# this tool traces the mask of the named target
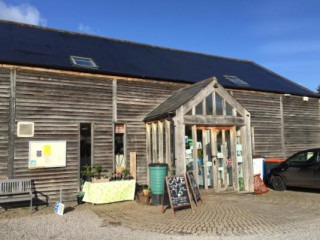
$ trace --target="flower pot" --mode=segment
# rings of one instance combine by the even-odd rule
[[[144,197],[143,192],[138,192],[136,196],[136,202],[138,203],[145,204],[145,205],[149,204],[150,200],[150,196],[148,195],[149,196],[145,196]]]
[[[150,194],[151,190],[149,189],[143,189],[143,195],[146,196],[150,196]]]
[[[77,197],[77,201],[78,205],[85,203],[83,201],[84,194],[82,193],[83,194],[78,194]]]

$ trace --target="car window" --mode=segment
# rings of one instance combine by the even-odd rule
[[[317,162],[320,163],[320,152],[317,152]]]
[[[310,162],[314,161],[314,152],[304,152],[299,154],[298,154],[294,156],[290,159],[290,162],[297,162],[301,163],[306,162]]]

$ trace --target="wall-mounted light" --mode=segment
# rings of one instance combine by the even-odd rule
[[[309,97],[304,96],[302,99],[304,100],[302,101],[309,101]]]

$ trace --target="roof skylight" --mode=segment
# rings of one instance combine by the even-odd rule
[[[224,78],[228,80],[237,85],[242,86],[249,86],[249,84],[243,80],[239,78],[236,76],[232,76],[224,75]]]
[[[98,67],[95,63],[91,58],[87,58],[75,56],[70,56],[71,62],[72,60],[73,65],[78,66],[92,68],[96,68]]]

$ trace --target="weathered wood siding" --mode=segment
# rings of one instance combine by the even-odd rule
[[[8,151],[8,135],[9,120],[9,116],[10,82],[10,70],[0,68],[0,176],[7,176]]]
[[[303,96],[289,96],[287,97],[283,97],[283,103],[284,125],[285,145],[286,149],[285,153],[287,157],[298,151],[307,149],[312,148],[320,148],[320,138],[319,99],[311,98],[307,101],[303,101]]]
[[[65,200],[75,200],[75,196],[78,190],[79,158],[79,122],[94,123],[94,163],[99,164],[106,168],[112,169],[113,144],[112,129],[112,80],[100,78],[87,77],[67,74],[57,74],[46,72],[38,72],[34,71],[18,70],[16,81],[16,121],[31,121],[35,123],[35,136],[32,138],[15,138],[14,178],[30,178],[35,180],[37,190],[49,196],[51,202],[57,199],[59,195],[59,188],[63,189]],[[52,168],[32,170],[28,169],[28,142],[32,140],[67,140],[67,166],[60,168]]]
[[[266,94],[254,92],[240,91],[233,91],[233,95],[237,101],[245,107],[251,114],[251,125],[254,129],[255,154],[264,156],[268,158],[282,158],[283,156],[282,146],[281,125],[280,100],[280,96],[273,94]]]
[[[164,101],[176,91],[186,85],[184,84],[154,81],[145,81],[141,82],[135,81],[118,80],[117,87],[117,112],[118,122],[126,124],[127,138],[127,167],[129,163],[128,155],[129,157],[129,152],[137,152],[137,181],[140,183],[147,183],[147,170],[146,147],[146,129],[143,119],[147,113],[151,112],[154,108]]]

